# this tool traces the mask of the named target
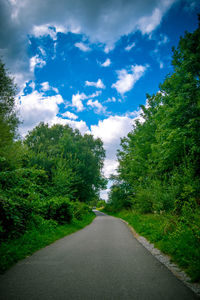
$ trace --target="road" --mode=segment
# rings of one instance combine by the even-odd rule
[[[61,239],[54,243],[37,252],[30,257],[20,262],[3,275],[0,276],[0,299],[31,300],[61,299],[105,300],[130,299],[163,300],[167,299],[174,300],[198,299],[195,295],[164,266],[158,261],[135,239],[127,226],[119,219],[96,212],[97,216],[91,225],[73,234]]]

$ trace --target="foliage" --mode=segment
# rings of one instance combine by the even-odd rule
[[[21,238],[30,232],[37,232],[36,227],[40,228],[48,226],[53,230],[60,225],[72,224],[78,220],[82,222],[87,216],[91,215],[91,210],[87,204],[98,198],[100,189],[105,187],[106,181],[102,174],[103,162],[105,155],[101,139],[94,139],[92,135],[86,135],[82,136],[78,130],[74,130],[68,126],[56,125],[51,127],[47,124],[41,123],[35,128],[21,141],[17,133],[19,122],[17,115],[15,104],[15,99],[16,87],[5,69],[4,65],[0,60],[0,241],[4,243],[8,240],[12,239]]]
[[[15,101],[16,87],[13,82],[13,79],[9,75],[2,61],[0,59],[0,172],[2,168],[6,169],[12,167],[11,161],[14,162],[13,155],[14,145],[17,150],[17,143],[14,142],[14,138],[16,135],[17,127],[19,123],[19,119],[18,119],[15,107]],[[18,151],[16,151],[15,154],[15,161],[17,156],[16,155]]]
[[[72,205],[67,197],[53,197],[43,203],[42,204],[39,208],[40,209],[40,213],[45,219],[50,220],[54,220],[60,224],[69,223],[70,223],[73,217],[73,209]]]
[[[102,200],[98,200],[97,203],[96,207],[99,208],[107,206],[106,205],[106,201],[101,199]]]
[[[31,217],[32,213],[32,206],[31,202],[21,199],[17,201],[5,198],[1,198],[0,201],[0,240],[2,240],[11,236],[18,236],[23,233],[24,233],[27,227],[27,225]]]
[[[114,182],[109,197],[109,201],[111,205],[115,210],[129,207],[133,207],[142,213],[170,211],[174,211],[178,214],[182,214],[182,208],[185,204],[193,201],[197,203],[196,209],[198,209],[199,202],[200,180],[200,132],[199,128],[200,118],[200,86],[199,82],[200,68],[200,26],[195,32],[191,33],[186,32],[184,37],[181,37],[177,49],[173,49],[173,53],[172,64],[174,68],[174,72],[166,77],[157,94],[151,96],[147,95],[147,106],[141,105],[143,122],[136,121],[133,129],[126,137],[121,140],[121,149],[118,153],[119,168],[118,169],[118,176],[114,178]]]
[[[91,213],[92,211],[87,204],[82,202],[76,202],[78,201],[74,202],[73,203],[73,214],[74,218],[78,220],[82,220],[86,214]]]
[[[104,187],[106,182],[101,173],[103,165],[103,160],[105,156],[105,152],[100,139],[95,139],[90,135],[85,134],[83,137],[78,130],[73,131],[69,126],[55,125],[51,127],[42,123],[27,135],[25,141],[25,145],[28,147],[29,151],[27,159],[27,165],[45,170],[48,176],[48,179],[52,187],[52,194],[55,194],[63,196],[67,194],[71,200],[77,200],[88,203],[99,194],[100,189]]]

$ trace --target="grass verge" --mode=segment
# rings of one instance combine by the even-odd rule
[[[193,216],[193,223],[191,222],[189,223],[179,218],[175,215],[169,214],[158,215],[160,214],[141,214],[137,212],[125,210],[116,213],[108,212],[104,210],[104,212],[123,219],[129,223],[136,231],[138,233],[146,238],[164,253],[170,256],[172,261],[178,264],[180,268],[184,270],[190,277],[193,282],[200,282],[200,233],[198,223],[200,221],[198,216],[198,220],[194,223],[195,216]]]
[[[0,273],[4,272],[17,262],[32,254],[36,251],[44,247],[65,236],[75,232],[83,228],[91,223],[95,217],[95,213],[91,213],[84,216],[82,220],[78,220],[74,219],[70,224],[63,225],[59,225],[54,221],[50,220],[50,221],[45,220],[42,218],[37,217],[37,220],[36,220],[30,224],[29,228],[25,234],[15,239],[8,240],[2,243],[0,247]]]

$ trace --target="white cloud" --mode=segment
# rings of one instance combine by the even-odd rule
[[[27,37],[33,32],[37,37],[48,34],[55,40],[57,32],[69,32],[82,33],[88,37],[90,42],[97,42],[105,47],[105,52],[109,52],[114,46],[121,36],[129,34],[139,29],[144,34],[150,34],[160,23],[163,16],[169,9],[176,0],[151,0],[133,0],[120,1],[112,0],[108,1],[90,0],[85,1],[79,0],[60,0],[58,6],[58,1],[54,0],[43,0],[42,5],[40,0],[28,0],[4,1],[1,1],[1,18],[2,26],[7,30],[1,30],[0,34],[1,46],[1,54],[5,58],[5,62],[8,68],[13,70],[14,74],[23,72],[27,77],[29,69],[29,59],[27,53],[28,41]]]
[[[49,82],[43,82],[42,84],[41,82],[42,90],[43,91],[45,92],[46,91],[52,90],[57,93],[59,93],[58,89],[49,85]]]
[[[87,134],[89,129],[88,127],[85,122],[86,121],[77,121],[65,119],[60,118],[56,116],[49,122],[50,126],[51,126],[55,124],[67,125],[74,129],[78,129],[83,136],[86,132]]]
[[[159,62],[160,68],[161,69],[163,69],[164,65],[165,64],[161,61]]]
[[[107,58],[104,63],[101,64],[102,67],[107,67],[111,65],[111,60],[108,58]]]
[[[34,25],[32,30],[32,34],[36,37],[40,37],[50,35],[50,37],[54,40],[56,40],[57,32],[56,34],[56,29],[50,26],[50,24],[43,24],[41,25]]]
[[[106,103],[112,102],[116,102],[118,100],[114,97],[110,97],[112,98],[108,98],[105,102]]]
[[[50,90],[51,86],[50,88],[49,82],[43,82],[42,84],[41,82],[42,89],[43,91],[47,91]]]
[[[98,125],[92,125],[91,128],[91,134],[93,134],[95,138],[101,138],[104,144],[104,147],[106,151],[106,158],[103,171],[104,171],[104,173],[107,177],[111,175],[115,170],[117,166],[116,157],[116,151],[120,146],[120,138],[121,138],[127,135],[127,133],[131,131],[133,122],[134,122],[134,119],[126,116],[120,117],[122,116],[112,116],[108,118],[98,122]]]
[[[129,91],[133,88],[135,84],[143,75],[147,68],[147,66],[137,65],[133,66],[131,66],[131,71],[129,72],[125,69],[124,69],[117,71],[118,78],[117,82],[112,85],[112,88],[115,88],[118,92],[119,93],[123,95],[125,93]]]
[[[104,52],[107,54],[113,50],[114,49],[114,45],[112,44],[107,44],[104,49]]]
[[[38,49],[39,49],[41,54],[44,56],[46,56],[46,52],[45,51],[42,47],[38,47]]]
[[[91,99],[87,101],[87,105],[93,107],[91,108],[95,108],[95,112],[98,113],[105,113],[106,109],[107,108],[103,107],[101,103],[100,104],[98,100],[92,101]]]
[[[68,111],[67,111],[61,115],[63,116],[61,117],[66,117],[70,119],[75,120],[79,117],[73,113],[72,113]]]
[[[33,91],[35,88],[35,82],[31,81],[31,84],[30,82],[29,87],[31,87]]]
[[[159,46],[163,45],[169,42],[169,38],[165,35],[162,34],[160,35],[161,39],[158,43],[158,47]]]
[[[58,104],[59,104],[63,103],[63,99],[61,95],[57,95],[53,96],[45,97],[40,93],[36,91],[33,91],[32,93],[25,96],[21,96],[16,102],[17,109],[19,110],[20,116],[23,122],[23,123],[20,128],[20,133],[21,131],[22,135],[35,127],[39,122],[44,121],[42,122],[50,123],[51,121],[56,115],[59,111],[59,109]]]
[[[149,15],[142,17],[139,21],[139,26],[138,26],[143,34],[149,34],[160,24],[162,16],[162,10],[157,7],[156,7],[153,12],[149,17]],[[165,2],[167,2],[166,0]]]
[[[42,59],[38,57],[40,56],[36,55],[32,57],[31,56],[30,63],[30,71],[33,72],[34,72],[34,71],[36,67],[41,68],[46,65],[46,62]]]
[[[82,101],[88,98],[87,97],[84,93],[79,94],[79,91],[78,93],[72,96],[72,105],[74,108],[75,106],[78,112],[85,110],[84,109],[84,107]]]
[[[75,43],[75,47],[79,48],[81,51],[86,52],[90,51],[91,49],[85,44],[81,42],[77,43]]]
[[[105,89],[105,85],[103,83],[101,79],[100,80],[99,78],[97,82],[93,82],[85,81],[85,85],[88,86],[93,86],[97,88],[104,89]]]
[[[84,110],[85,109],[83,104],[83,100],[89,99],[97,97],[101,94],[101,91],[95,91],[97,92],[90,94],[92,95],[86,95],[85,93],[81,93],[81,95],[78,91],[78,93],[73,95],[72,97],[72,101],[71,106],[77,108],[75,109],[79,112]],[[69,105],[67,103],[66,107],[71,105]]]
[[[87,97],[89,98],[94,98],[99,96],[100,94],[101,96],[102,91],[95,91],[97,92],[93,93],[92,94]]]
[[[51,126],[57,124],[68,125],[74,129],[78,129],[82,135],[89,131],[88,127],[84,121],[78,121],[66,119],[57,116],[59,109],[58,105],[64,102],[62,96],[60,95],[45,97],[37,91],[33,91],[30,95],[22,96],[16,100],[16,106],[19,112],[20,117],[23,122],[19,129],[21,135],[24,136],[37,125],[41,122],[47,123]],[[75,115],[70,112],[70,117],[75,119]]]
[[[135,42],[133,42],[133,43],[129,45],[126,47],[125,46],[125,50],[129,52],[134,46],[135,48]]]

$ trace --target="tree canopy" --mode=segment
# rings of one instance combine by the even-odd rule
[[[159,87],[159,91],[154,95],[147,95],[147,106],[141,105],[142,115],[144,122],[136,122],[133,129],[126,137],[121,140],[122,149],[118,153],[118,159],[119,163],[118,174],[110,193],[110,202],[117,207],[123,207],[130,206],[141,209],[145,212],[175,209],[179,211],[185,202],[191,201],[199,205],[199,191],[200,185],[199,181],[200,169],[200,132],[199,128],[200,120],[200,83],[199,79],[200,71],[200,27],[195,32],[191,33],[186,32],[184,37],[181,36],[177,49],[173,48],[172,64],[174,68],[173,73],[168,75],[165,80]]]

